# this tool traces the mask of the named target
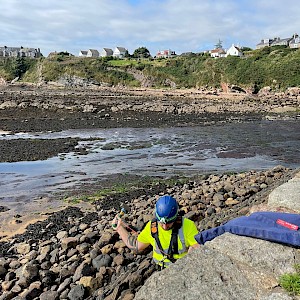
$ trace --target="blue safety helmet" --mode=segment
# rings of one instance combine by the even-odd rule
[[[174,222],[176,220],[178,213],[178,205],[176,200],[172,197],[168,195],[166,195],[159,198],[156,204],[156,209],[155,214],[158,221],[163,223],[166,224]]]

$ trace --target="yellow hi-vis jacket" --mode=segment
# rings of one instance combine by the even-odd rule
[[[184,257],[187,253],[190,246],[197,244],[197,242],[194,237],[199,233],[194,222],[186,218],[182,218],[182,225],[178,232],[178,254],[174,254],[173,257],[177,259]],[[139,235],[137,239],[140,243],[151,244],[153,248],[153,260],[158,264],[165,267],[172,263],[164,254],[162,254],[156,243],[155,239],[151,233],[151,221],[149,221]],[[158,235],[161,245],[163,249],[164,253],[168,253],[169,246],[171,241],[172,229],[168,230],[164,230],[158,221]]]

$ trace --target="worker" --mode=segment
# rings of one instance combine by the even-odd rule
[[[155,219],[149,221],[141,232],[137,235],[133,235],[125,228],[127,228],[119,216],[118,214],[112,222],[113,227],[119,234],[121,238],[127,246],[129,248],[138,254],[151,245],[153,248],[153,259],[160,270],[168,266],[184,256],[193,249],[197,248],[200,246],[195,239],[195,235],[197,235],[198,231],[194,222],[180,215],[179,211],[179,207],[176,199],[168,195],[166,195],[159,198],[155,207]]]

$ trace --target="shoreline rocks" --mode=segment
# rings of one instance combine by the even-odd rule
[[[237,216],[247,214],[251,206],[265,202],[271,190],[294,176],[295,171],[279,166],[270,170],[264,171],[253,171],[237,174],[214,174],[192,180],[186,184],[179,183],[151,193],[151,190],[145,190],[140,194],[134,193],[115,198],[111,197],[95,203],[95,212],[84,212],[77,208],[69,207],[63,211],[51,214],[47,220],[38,222],[29,226],[24,234],[15,236],[10,242],[0,243],[0,267],[1,299],[43,299],[132,299],[136,293],[148,278],[156,271],[151,261],[151,254],[150,250],[142,254],[136,255],[131,252],[119,238],[118,234],[111,228],[110,222],[118,211],[119,203],[124,202],[131,207],[131,214],[124,217],[124,221],[140,230],[144,224],[153,217],[153,211],[156,200],[161,194],[170,193],[176,197],[185,216],[194,219],[200,231],[217,225]]]
[[[1,130],[14,131],[27,131],[60,130],[74,128],[90,128],[135,127],[164,126],[206,124],[214,122],[238,122],[256,119],[266,119],[299,118],[300,99],[297,93],[289,92],[285,94],[266,96],[255,96],[220,93],[216,95],[195,90],[159,90],[143,89],[137,90],[105,88],[91,89],[57,89],[22,86],[3,87],[0,91],[0,108]]]

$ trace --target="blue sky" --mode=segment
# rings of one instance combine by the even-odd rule
[[[291,36],[295,33],[300,34],[300,6],[298,0],[155,0],[92,0],[86,1],[80,0],[8,0],[0,0],[0,46],[18,46],[40,48],[42,53],[46,56],[53,51],[67,51],[75,55],[81,50],[95,49],[100,50],[104,47],[113,49],[117,46],[125,47],[131,53],[138,47],[147,47],[153,56],[159,50],[169,49],[173,50],[178,54],[189,51],[196,52],[213,49],[219,38],[223,43],[223,47],[228,48],[233,44],[254,48],[257,43],[263,38],[279,37],[283,38]]]

